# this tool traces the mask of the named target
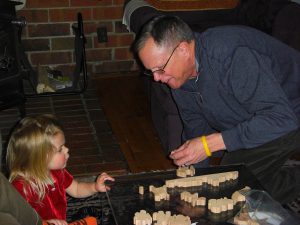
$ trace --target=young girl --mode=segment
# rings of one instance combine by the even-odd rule
[[[57,225],[63,225],[67,224],[66,219],[66,212],[67,206],[66,193],[75,198],[81,198],[90,196],[98,192],[104,192],[110,188],[104,184],[105,180],[109,180],[114,181],[114,179],[105,173],[101,174],[94,183],[89,183],[77,182],[65,168],[69,157],[69,150],[65,145],[65,139],[62,127],[54,116],[50,115],[41,115],[34,117],[27,117],[21,120],[14,130],[8,144],[7,161],[10,171],[10,176],[9,180],[27,201],[34,208],[44,221]]]

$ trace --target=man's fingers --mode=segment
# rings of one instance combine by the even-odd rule
[[[181,166],[185,165],[184,160],[185,159],[181,159],[179,160],[175,160],[173,161],[175,165],[180,166]]]
[[[170,155],[169,157],[174,160],[177,160],[185,156],[184,152],[180,151],[178,152],[176,152]]]
[[[174,150],[170,153],[170,156],[185,149],[187,145],[187,142],[186,142],[178,148]]]

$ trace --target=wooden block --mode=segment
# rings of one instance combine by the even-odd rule
[[[246,200],[245,197],[240,191],[246,191],[251,189],[252,188],[245,186],[247,187],[245,187],[242,189],[238,191],[236,191],[232,194],[231,199],[233,200],[234,204],[238,203],[239,202],[244,202]]]
[[[177,171],[176,169],[176,174],[178,177],[182,177],[193,176],[195,175],[195,168],[191,165],[192,166],[187,167],[189,166],[184,166],[178,167]]]
[[[134,216],[133,223],[134,221],[134,225],[151,225],[152,223],[152,218],[149,213],[148,213],[144,210],[140,210],[140,212],[136,212]]]
[[[205,206],[206,204],[206,198],[204,197],[199,197],[197,200],[196,205],[199,206]]]
[[[165,200],[169,200],[170,198],[169,194],[167,193],[167,189],[166,185],[159,187],[157,187],[157,188],[152,185],[150,185],[149,187],[150,193],[151,191],[154,195],[154,200],[157,201]]]
[[[178,215],[172,215],[174,216],[170,217],[168,225],[191,225],[191,221],[189,217],[188,216]]]
[[[168,222],[171,216],[171,212],[169,211],[165,212],[161,211],[157,211],[159,212],[154,212],[152,218],[153,216],[153,221],[156,221],[156,223],[154,224],[159,225],[168,225]]]
[[[139,186],[139,193],[140,195],[144,195],[144,187],[143,186]]]
[[[233,209],[233,201],[232,199],[222,198],[220,199],[210,199],[208,202],[208,209],[213,213],[219,213],[228,211]]]
[[[218,186],[223,182],[238,178],[238,171],[230,171],[232,172],[228,172],[213,174],[199,176],[189,177],[180,178],[171,180],[167,180],[165,181],[165,185],[170,188],[179,187],[185,187],[200,186],[204,183],[207,183],[213,186]]]
[[[197,206],[202,205],[200,206],[205,206],[206,202],[206,198],[204,197],[200,197],[199,199],[198,194],[198,193],[191,194],[190,192],[185,191],[180,194],[180,199],[189,203],[191,203],[192,206]]]

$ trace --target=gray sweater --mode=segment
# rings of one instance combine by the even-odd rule
[[[184,126],[184,140],[195,137],[220,131],[228,151],[252,148],[259,146],[284,135],[298,128],[300,115],[300,53],[268,35],[249,27],[237,26],[224,26],[209,29],[201,34],[195,33],[196,47],[196,60],[198,64],[198,77],[187,81],[180,89],[171,90],[178,107]]]

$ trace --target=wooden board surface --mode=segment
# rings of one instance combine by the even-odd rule
[[[130,171],[134,173],[139,172],[157,170],[162,170],[174,168],[171,161],[166,157],[155,130],[153,127],[150,114],[149,103],[143,89],[144,87],[141,79],[142,78],[136,75],[128,76],[121,76],[105,77],[96,79],[99,98],[104,110],[104,112],[120,145],[122,151],[128,163]]]

